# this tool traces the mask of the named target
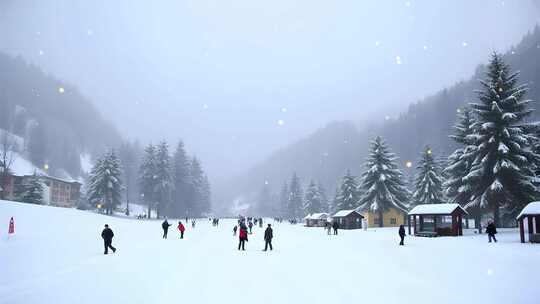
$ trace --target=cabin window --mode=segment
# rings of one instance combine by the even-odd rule
[[[390,220],[390,224],[394,224],[394,226],[397,222],[396,218],[391,218]]]

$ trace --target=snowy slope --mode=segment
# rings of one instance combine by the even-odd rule
[[[263,253],[262,229],[256,227],[247,244],[247,252],[236,251],[237,240],[232,234],[233,220],[224,220],[217,229],[202,219],[194,230],[188,225],[185,240],[179,240],[175,228],[171,232],[168,240],[161,239],[160,222],[115,218],[76,210],[23,204],[0,201],[0,226],[6,224],[0,232],[0,303],[179,303],[236,303],[245,301],[258,303],[340,303],[351,302],[363,303],[538,303],[537,275],[540,271],[538,260],[539,246],[521,243],[515,230],[498,233],[499,244],[488,244],[485,237],[470,234],[460,238],[406,238],[406,246],[399,248],[396,229],[371,229],[367,231],[341,231],[339,236],[329,236],[320,228],[306,228],[301,225],[275,224],[275,252]],[[99,235],[104,223],[109,223],[116,234],[113,244],[119,249],[116,254],[104,256]],[[10,215],[16,218],[16,235],[9,240],[6,235]]]

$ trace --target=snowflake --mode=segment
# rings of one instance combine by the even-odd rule
[[[44,54],[43,50],[39,50],[39,54],[40,56],[44,55]]]
[[[209,108],[210,107],[206,104],[203,104],[203,109],[205,110]]]
[[[469,46],[468,45],[468,44],[465,40],[463,43],[462,41],[462,46],[465,47]]]
[[[282,109],[281,107],[281,112],[285,113],[286,111],[287,113],[287,108],[283,107]]]
[[[65,90],[63,87],[59,87],[58,90],[59,93],[62,94],[66,91]]]
[[[280,119],[280,120],[277,121],[277,122],[279,126],[282,126],[286,123],[284,121]]]
[[[396,63],[397,64],[399,65],[402,64],[401,57],[400,56],[397,56],[395,57]]]
[[[380,41],[375,41],[375,45],[377,48],[380,44]]]
[[[423,47],[423,50],[427,50],[428,48],[427,44],[426,46],[425,44]]]
[[[93,31],[92,29],[88,29],[87,31],[87,35],[90,36],[92,36],[94,32]]]

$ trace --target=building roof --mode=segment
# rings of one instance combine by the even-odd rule
[[[359,212],[353,209],[354,210],[341,210],[337,212],[332,216],[333,218],[338,217],[345,217],[351,214],[352,213],[356,213],[363,217]]]
[[[536,201],[538,202],[532,202],[525,206],[518,216],[517,217],[518,220],[526,216],[531,215],[540,215],[540,201]]]
[[[312,220],[320,219],[324,219],[328,217],[328,214],[326,213],[315,213],[310,216],[309,215],[309,219],[314,219]]]
[[[441,215],[450,214],[459,209],[463,214],[468,214],[466,210],[462,208],[459,204],[455,203],[445,203],[443,204],[426,204],[418,205],[411,210],[408,214],[411,215]]]

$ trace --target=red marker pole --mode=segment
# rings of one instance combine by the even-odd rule
[[[13,217],[11,217],[9,225],[8,234],[10,236],[14,234],[15,232],[15,228],[14,221]]]

